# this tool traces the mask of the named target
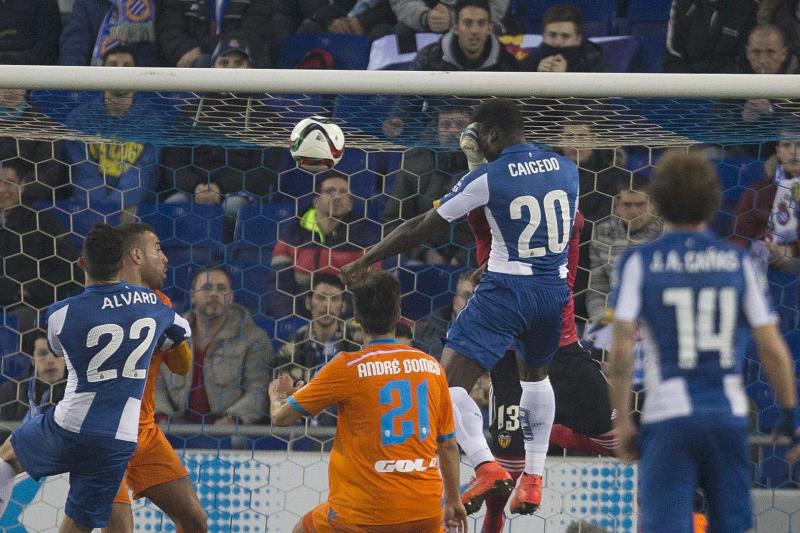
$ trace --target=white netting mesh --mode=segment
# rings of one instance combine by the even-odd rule
[[[200,412],[191,393],[195,385],[165,374],[158,410],[166,416],[164,428],[189,469],[213,531],[288,531],[299,517],[325,498],[327,489],[326,452],[332,443],[334,412],[285,431],[270,427],[264,391],[269,380],[284,369],[305,379],[338,349],[350,349],[361,341],[348,304],[326,302],[341,335],[320,343],[308,326],[320,313],[308,288],[311,273],[332,273],[400,222],[423,211],[467,170],[463,157],[453,150],[455,135],[468,120],[473,98],[291,95],[112,94],[54,91],[28,93],[26,107],[1,111],[0,148],[3,210],[1,287],[4,322],[0,337],[3,358],[0,415],[11,428],[27,409],[34,340],[22,335],[41,324],[41,311],[56,298],[76,290],[79,272],[70,269],[83,237],[94,223],[140,220],[153,225],[171,262],[166,291],[180,311],[191,310],[193,273],[198,267],[223,263],[231,274],[231,294],[241,323],[231,341],[265,336],[271,349],[238,357],[230,367],[206,368],[215,384],[205,387],[212,413]],[[748,116],[745,101],[599,98],[519,98],[530,139],[561,149],[581,167],[581,203],[586,219],[576,291],[578,323],[582,329],[595,310],[611,261],[634,236],[614,234],[614,242],[592,241],[593,229],[612,218],[617,185],[646,175],[665,146],[704,147],[715,162],[726,194],[713,226],[725,239],[760,240],[773,205],[744,205],[741,200],[760,180],[774,177],[775,143],[782,131],[792,130],[800,112],[796,100],[772,100],[770,110]],[[507,530],[556,532],[581,519],[619,532],[636,530],[636,467],[621,467],[612,460],[581,457],[568,453],[549,460],[543,507],[535,517],[513,517]],[[417,342],[427,349],[438,350],[460,275],[476,264],[469,230],[457,224],[448,235],[432,236],[429,245],[382,265],[396,270],[404,288],[403,314]],[[291,128],[301,117],[326,115],[343,127],[348,149],[337,169],[348,192],[315,190],[321,178],[296,167],[286,148]],[[758,531],[784,531],[797,522],[791,500],[795,479],[775,449],[752,447]],[[64,480],[55,478],[40,486],[28,480],[20,483],[14,495],[27,510],[7,513],[0,527],[50,532],[63,514]],[[797,276],[772,270],[770,278],[785,332],[797,350]],[[771,393],[755,362],[749,364],[748,381],[754,408],[754,433],[766,431],[777,413]],[[308,209],[324,206],[344,221],[324,244],[310,237]],[[260,401],[242,426],[211,426],[220,411],[247,393]],[[174,530],[152,504],[135,503],[136,531]],[[383,133],[386,119],[402,117],[402,132],[390,138]],[[605,246],[606,263],[596,264],[591,247]],[[792,189],[789,208],[796,209],[799,196]],[[36,402],[44,389],[32,388]],[[17,199],[20,180],[28,182]]]

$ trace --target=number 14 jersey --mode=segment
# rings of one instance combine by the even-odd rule
[[[749,329],[774,323],[776,318],[770,309],[764,278],[760,278],[752,261],[745,251],[721,242],[710,233],[670,231],[656,241],[630,249],[620,257],[612,283],[614,287],[609,302],[614,311],[615,320],[638,322],[645,350],[645,387],[647,395],[642,415],[642,423],[653,423],[685,416],[734,417],[742,419],[747,415],[748,405],[742,382],[743,354],[749,339]]]
[[[54,421],[63,429],[86,436],[108,437],[127,442],[137,443],[141,401],[149,364],[156,346],[167,348],[192,336],[188,322],[161,301],[153,291],[131,284],[115,283],[88,287],[82,294],[54,303],[48,314],[48,341],[54,354],[65,358],[68,374],[64,397],[55,408]]]
[[[335,402],[338,414],[337,430],[329,468],[330,506],[341,519],[349,524],[368,525],[390,524],[431,518],[441,514],[442,482],[438,468],[437,443],[454,438],[454,424],[447,380],[441,365],[430,355],[392,340],[383,339],[369,344],[362,351],[341,353],[324,366],[310,382],[288,399],[295,409],[307,415],[316,414]]]

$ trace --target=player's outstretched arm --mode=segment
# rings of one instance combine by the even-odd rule
[[[633,354],[635,325],[632,321],[615,320],[613,324],[612,344],[610,350],[609,393],[612,409],[616,409],[617,415],[614,424],[619,444],[615,451],[616,455],[622,460],[629,461],[636,459],[637,453],[635,442],[636,429],[631,419],[630,393],[632,382]]]
[[[459,449],[453,437],[438,444],[438,453],[443,481],[444,497],[444,513],[445,525],[449,532],[467,532],[467,513],[462,503],[459,488]]]
[[[278,377],[271,382],[269,386],[270,408],[270,416],[273,424],[277,426],[289,426],[294,424],[305,415],[295,408],[289,401],[289,396],[294,393],[302,387],[303,383],[299,381],[298,386],[294,385],[293,379],[289,376],[284,374]]]
[[[370,265],[411,249],[421,244],[428,236],[437,232],[441,232],[450,224],[439,215],[434,207],[428,211],[404,222],[376,245],[371,248],[359,259],[347,265],[342,268],[342,278],[345,283],[352,283],[359,280],[368,269]]]

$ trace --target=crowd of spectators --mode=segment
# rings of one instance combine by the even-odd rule
[[[197,94],[185,99],[175,115],[175,130],[203,140],[188,145],[160,146],[140,140],[141,124],[157,111],[146,94],[114,89],[80,99],[62,123],[41,110],[27,91],[0,90],[0,303],[17,320],[19,330],[34,330],[48,304],[78,289],[76,228],[44,207],[72,204],[123,221],[141,219],[146,205],[217,206],[226,220],[226,230],[211,252],[217,262],[199,261],[190,245],[189,260],[176,265],[172,288],[188,294],[184,311],[193,328],[194,368],[184,377],[162,368],[157,393],[157,412],[174,421],[211,424],[251,424],[268,419],[267,384],[284,372],[305,382],[338,351],[358,349],[360,340],[339,270],[404,221],[423,213],[468,171],[457,137],[468,123],[474,102],[420,97],[393,102],[378,128],[387,139],[403,140],[425,123],[424,135],[392,165],[387,166],[367,193],[356,189],[355,173],[332,171],[315,174],[307,191],[287,193],[280,180],[287,167],[285,149],[218,144],[208,141],[260,118],[281,116],[285,112],[257,95]],[[394,33],[400,41],[419,32],[441,34],[441,39],[418,49],[411,70],[602,72],[612,69],[601,47],[587,36],[581,12],[571,5],[554,5],[541,19],[542,44],[524,54],[511,53],[498,36],[522,27],[506,0],[461,0],[455,4],[416,0],[243,0],[223,4],[206,0],[76,0],[63,28],[55,0],[6,1],[5,32],[0,32],[0,63],[83,65],[130,67],[157,65],[193,68],[268,68],[279,59],[281,38],[292,32],[322,32],[379,37]],[[561,140],[557,148],[580,168],[580,207],[587,221],[581,239],[581,272],[575,287],[577,313],[593,332],[604,325],[611,271],[616,257],[627,247],[659,237],[664,227],[647,200],[647,172],[627,163],[637,150],[603,146],[595,121],[579,115],[558,118]],[[664,72],[798,73],[798,1],[736,1],[723,10],[713,0],[674,0],[663,60]],[[794,127],[783,128],[760,182],[745,188],[736,205],[730,239],[752,249],[770,272],[798,272],[799,245],[800,136]],[[465,222],[429,239],[399,263],[414,278],[406,293],[421,300],[397,334],[437,357],[449,323],[473,292],[474,240]],[[0,385],[0,417],[11,421],[24,411],[16,404],[46,406],[63,394],[63,368],[55,368],[41,336],[23,341],[22,352],[32,357],[32,368]],[[276,228],[253,263],[218,266],[241,240],[240,211],[280,203],[291,204],[291,216],[274,221]],[[10,134],[21,124],[97,136],[92,140],[47,140]],[[764,98],[743,102],[740,116],[747,122],[774,119],[776,105]],[[440,293],[422,291],[423,277],[427,271],[444,272]],[[485,406],[487,380],[471,393]],[[314,424],[331,425],[335,412],[317,416]],[[121,134],[113,140],[101,139],[108,130]],[[252,291],[265,299],[247,299]]]

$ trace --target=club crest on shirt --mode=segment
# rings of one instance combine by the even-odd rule
[[[511,434],[505,431],[501,431],[497,437],[497,441],[499,446],[504,449],[510,446],[512,441],[512,437]]]

